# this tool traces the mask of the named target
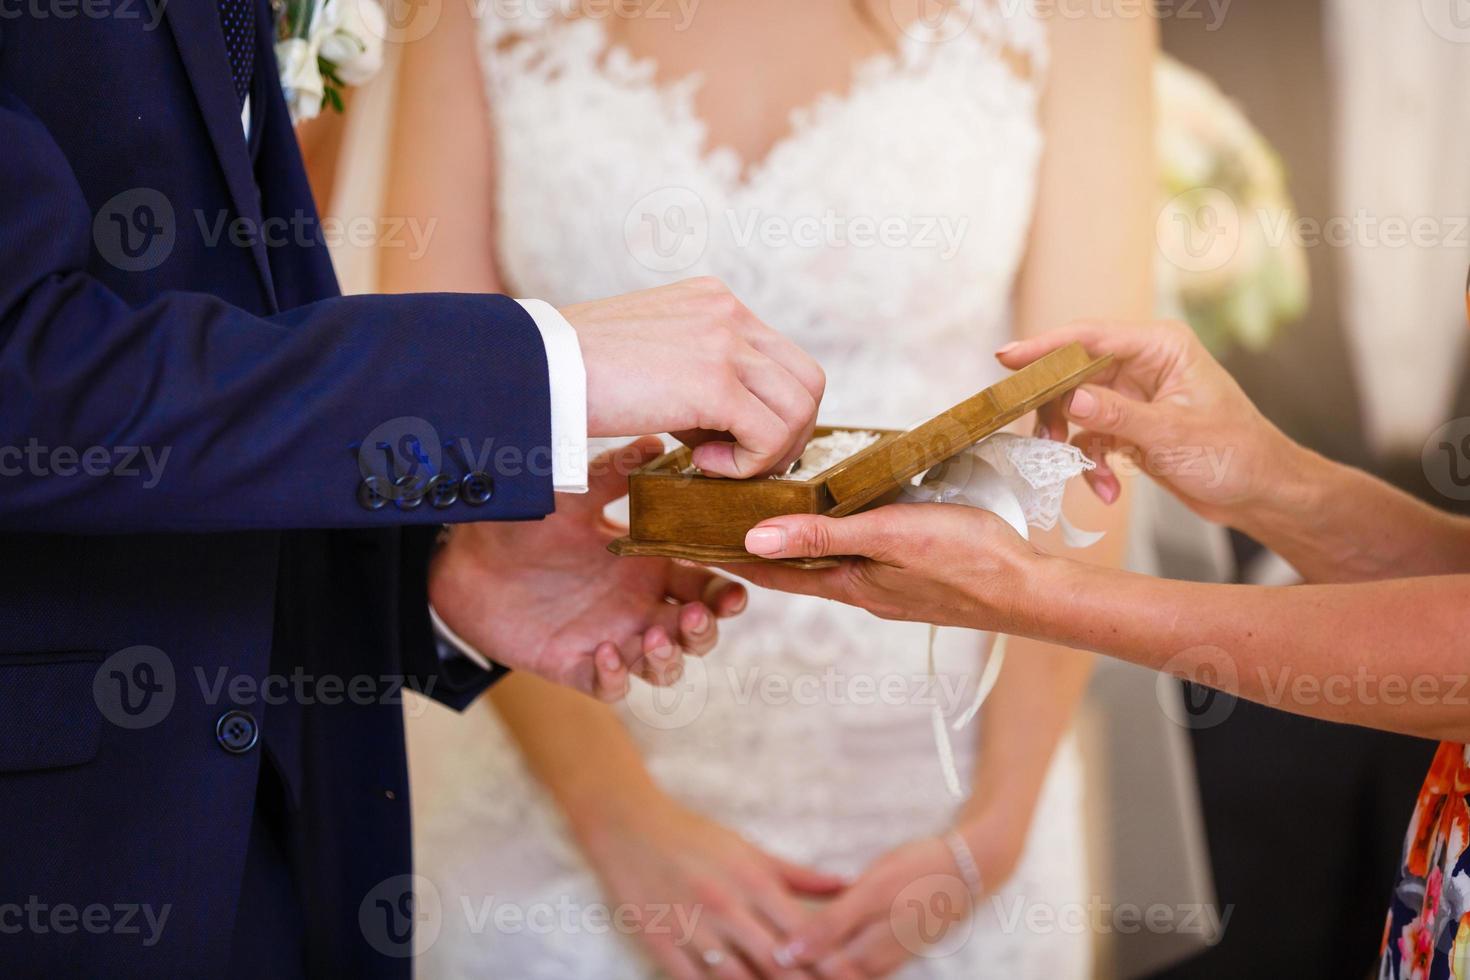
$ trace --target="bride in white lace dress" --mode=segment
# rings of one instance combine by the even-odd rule
[[[826,421],[904,428],[998,378],[991,352],[1014,336],[1085,313],[1139,317],[1148,309],[1151,23],[1119,13],[1034,17],[1031,4],[907,4],[902,0],[707,0],[701,5],[506,1],[474,20],[452,2],[432,35],[406,46],[388,212],[438,218],[424,258],[386,252],[382,274],[388,289],[497,290],[563,305],[701,274],[722,278],[764,321],[796,338],[828,371]],[[613,708],[513,675],[460,719],[434,711],[411,720],[418,872],[433,884],[443,915],[420,931],[420,977],[619,978],[750,975],[1079,978],[1089,973],[1089,942],[1080,917],[1088,898],[1078,755],[1066,728],[1088,672],[1082,655],[1018,639],[980,720],[955,741],[967,799],[957,803],[945,788],[931,727],[931,704],[959,715],[984,664],[984,635],[942,632],[935,683],[925,677],[925,626],[887,622],[815,599],[755,592],[706,661],[693,661],[672,702],[637,684],[627,704]],[[775,951],[807,915],[824,915],[841,951],[818,971],[782,973]],[[986,893],[969,909],[935,892],[960,874],[943,834],[955,827],[974,853]],[[945,938],[925,948],[895,933],[889,917],[912,898],[934,914]],[[1076,497],[1074,521],[1115,532],[1092,551],[1106,561],[1122,546],[1116,522]]]

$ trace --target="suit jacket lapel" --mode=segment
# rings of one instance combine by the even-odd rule
[[[268,257],[261,232],[262,222],[260,194],[254,178],[249,151],[228,66],[229,62],[215,0],[173,0],[166,5],[166,17],[202,113],[205,124],[224,175],[237,215],[251,223],[255,231],[251,236],[251,252],[268,304],[275,309],[274,292]]]

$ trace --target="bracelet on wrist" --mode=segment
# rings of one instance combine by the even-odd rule
[[[979,898],[984,892],[984,883],[972,851],[958,830],[951,829],[941,837],[950,852],[961,878],[972,898]]]

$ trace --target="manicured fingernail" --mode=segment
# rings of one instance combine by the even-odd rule
[[[1086,418],[1091,416],[1097,407],[1097,399],[1093,394],[1084,388],[1079,388],[1073,393],[1068,410],[1070,415],[1077,418]]]
[[[1117,500],[1119,493],[1118,488],[1109,483],[1103,483],[1098,488],[1098,495],[1103,502],[1110,505]]]
[[[800,940],[774,950],[773,957],[782,968],[791,969],[797,967],[798,959],[805,950],[805,944]]]
[[[998,348],[995,352],[995,356],[1002,356],[1014,350],[1020,345],[1020,341],[1012,341]]]
[[[667,645],[657,647],[651,651],[651,655],[655,660],[664,661],[668,661],[672,659],[674,655],[674,647]]]
[[[784,549],[786,538],[784,530],[778,527],[757,527],[748,532],[745,539],[745,546],[747,551],[756,555],[770,555],[778,553]]]
[[[604,670],[611,671],[617,670],[621,663],[620,658],[616,652],[611,650],[605,650],[599,656],[599,660],[601,665]]]
[[[742,612],[746,609],[748,602],[748,593],[741,591],[736,601],[730,608],[730,615],[736,615]]]
[[[709,628],[710,622],[710,618],[707,612],[702,608],[697,608],[692,612],[690,630],[695,633],[703,633]]]

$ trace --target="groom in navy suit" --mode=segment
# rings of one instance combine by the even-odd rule
[[[699,281],[559,311],[498,296],[340,297],[304,177],[272,53],[271,11],[263,0],[176,0],[160,5],[43,1],[0,5],[0,729],[0,976],[409,976],[412,926],[430,913],[413,895],[400,693],[407,686],[462,708],[505,668],[518,666],[604,696],[617,696],[630,673],[667,680],[670,649],[707,650],[719,585],[678,567],[613,609],[550,601],[534,620],[500,603],[507,581],[546,597],[578,595],[579,575],[618,576],[590,531],[584,561],[538,562],[537,548],[508,553],[480,522],[538,520],[554,513],[554,489],[585,489],[585,437],[697,429],[705,469],[744,476],[791,460],[808,436],[822,387],[821,371],[714,283]]]

